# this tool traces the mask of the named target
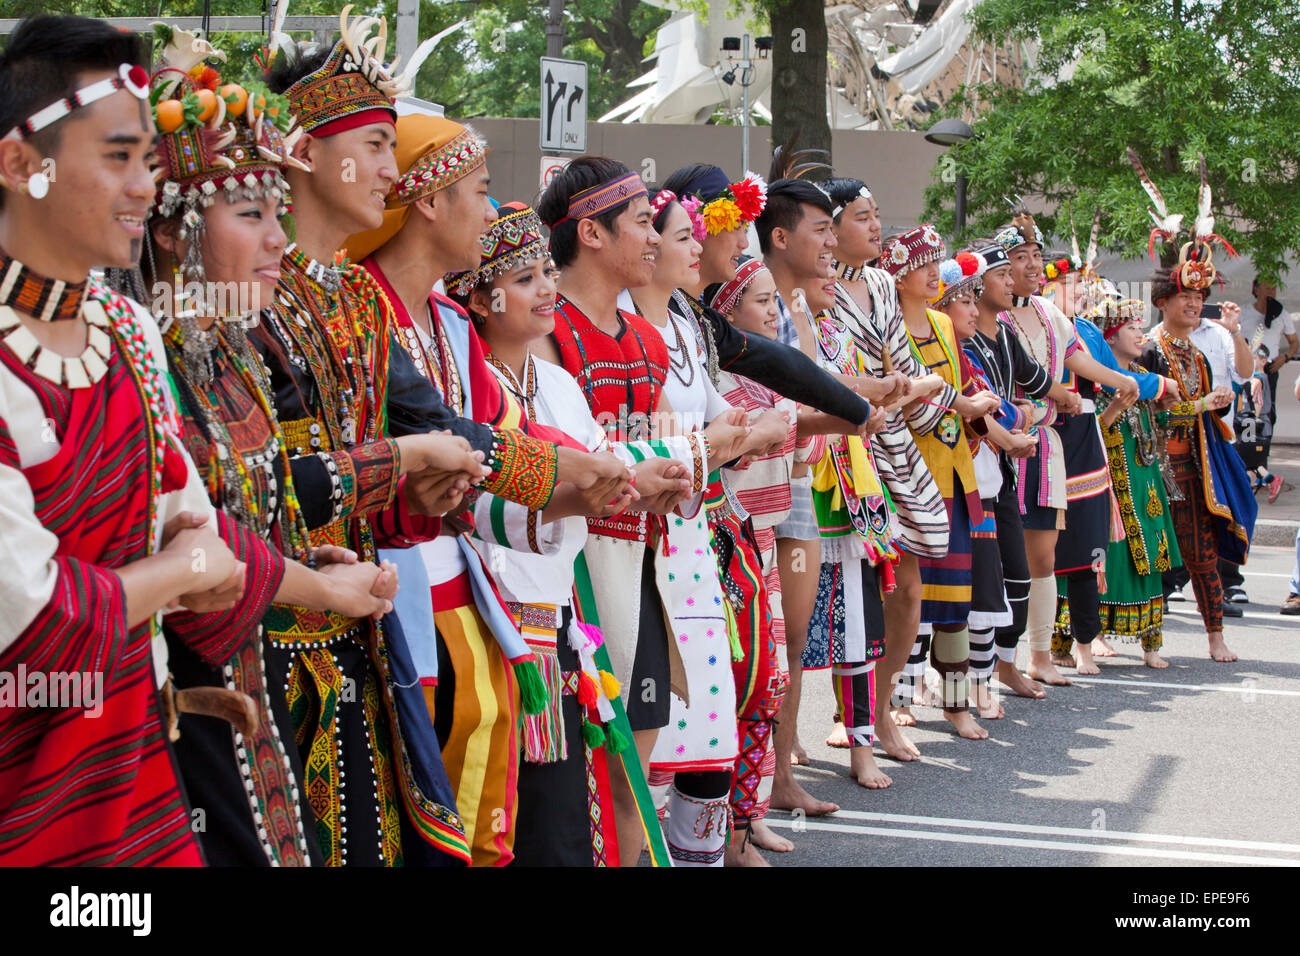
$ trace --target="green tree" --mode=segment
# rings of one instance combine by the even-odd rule
[[[538,60],[545,52],[547,0],[421,0],[419,28],[422,39],[464,20],[465,27],[444,39],[419,72],[416,94],[444,105],[450,116],[537,116],[539,111],[540,81]],[[668,18],[670,12],[636,0],[567,0],[564,57],[589,62],[591,82],[588,116],[594,120],[630,95],[627,85],[645,70],[641,61],[652,50],[657,27]],[[59,11],[97,17],[201,16],[203,0],[73,0],[59,5]],[[265,39],[255,34],[217,34],[210,39],[228,54],[229,60],[223,72],[231,80],[250,81],[259,75],[253,58]],[[291,0],[288,15],[336,16],[347,0]],[[213,15],[260,15],[266,11],[266,0],[225,0],[208,6]],[[395,56],[396,0],[356,1],[355,13],[384,13],[390,21],[389,57]],[[2,0],[0,16],[18,18],[51,11],[49,4],[40,0]],[[296,38],[309,39],[309,33],[294,33]]]
[[[975,139],[951,148],[949,154],[968,179],[968,234],[986,233],[1010,218],[1003,196],[1022,194],[1033,208],[1049,208],[1040,219],[1046,232],[1068,235],[1067,209],[1072,208],[1082,244],[1095,208],[1103,209],[1102,244],[1129,257],[1146,256],[1151,225],[1146,197],[1124,152],[1129,145],[1137,151],[1174,213],[1184,213],[1189,226],[1196,210],[1197,153],[1205,155],[1215,202],[1216,230],[1268,274],[1278,275],[1300,251],[1300,191],[1294,188],[1300,157],[1300,21],[1298,0],[1083,0],[1067,5],[1047,0],[985,0],[969,14],[977,36],[994,43],[1038,41],[1037,75],[1056,78],[1073,63],[1073,73],[1059,82],[1031,81],[1024,90],[987,84],[961,90],[947,108],[949,116],[976,110]],[[941,160],[926,195],[926,215],[951,230],[952,164]]]

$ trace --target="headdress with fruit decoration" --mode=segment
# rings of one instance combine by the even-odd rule
[[[1164,197],[1145,169],[1134,149],[1128,146],[1127,152],[1144,190],[1152,201],[1154,208],[1148,210],[1155,225],[1149,236],[1149,254],[1165,268],[1169,268],[1168,281],[1177,290],[1196,290],[1206,294],[1217,277],[1222,282],[1212,261],[1212,244],[1218,241],[1233,258],[1238,254],[1226,240],[1215,233],[1211,191],[1204,156],[1198,153],[1200,177],[1196,220],[1189,234],[1182,232],[1183,214],[1169,214]],[[1164,245],[1161,255],[1157,257],[1156,246],[1157,237]]]
[[[284,203],[289,191],[282,174],[285,167],[308,168],[290,155],[302,130],[296,129],[285,98],[226,82],[208,60],[225,61],[227,55],[196,35],[157,22],[154,36],[161,49],[151,81],[150,99],[157,134],[156,194],[152,215],[167,218],[179,216],[178,237],[187,244],[185,256],[178,269],[176,297],[188,300],[195,283],[201,291],[199,300],[177,306],[175,317],[181,321],[183,358],[191,380],[204,384],[212,379],[211,338],[198,327],[196,315],[212,306],[206,301],[206,276],[201,252],[206,210],[221,198],[226,202],[257,201],[269,197]],[[242,348],[242,323],[231,323],[227,333]],[[152,234],[146,230],[146,254],[153,260]]]
[[[157,23],[154,36],[163,49],[152,77],[150,101],[159,138],[157,152],[155,214],[167,217],[181,214],[179,236],[189,244],[183,270],[190,277],[202,279],[202,265],[197,239],[203,228],[203,211],[221,196],[228,202],[288,196],[282,172],[286,166],[308,169],[290,154],[302,131],[296,128],[284,98],[231,83],[223,84],[219,73],[207,60],[225,61],[225,54],[194,34]]]

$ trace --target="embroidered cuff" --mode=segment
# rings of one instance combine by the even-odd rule
[[[533,438],[518,430],[494,431],[490,465],[492,473],[484,484],[485,490],[505,499],[517,502],[535,510],[540,510],[548,503],[555,487],[557,472],[557,448],[553,445]]]

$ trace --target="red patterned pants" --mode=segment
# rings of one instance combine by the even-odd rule
[[[1199,611],[1208,632],[1222,631],[1223,590],[1218,570],[1219,557],[1214,519],[1207,507],[1199,471],[1192,456],[1170,455],[1170,464],[1183,500],[1170,502],[1176,534],[1184,565],[1190,575]]]

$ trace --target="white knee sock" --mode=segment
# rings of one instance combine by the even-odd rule
[[[705,799],[682,795],[674,785],[670,791],[668,801],[667,844],[674,866],[698,867],[703,866],[722,866],[726,839],[728,832],[729,794],[719,798]]]
[[[1031,578],[1029,595],[1026,634],[1031,652],[1050,651],[1056,613],[1057,594],[1055,576],[1048,576]]]

